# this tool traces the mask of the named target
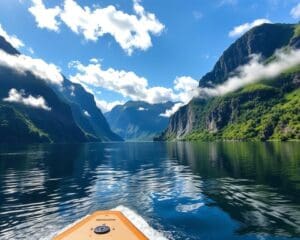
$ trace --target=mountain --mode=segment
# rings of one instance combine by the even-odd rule
[[[272,56],[276,50],[281,48],[289,44],[294,35],[295,25],[289,24],[263,24],[263,25],[256,27],[252,29],[246,33],[234,43],[224,52],[215,65],[212,71],[203,76],[199,83],[199,87],[211,87],[214,85],[222,83],[229,77],[236,68],[249,62],[250,58],[252,54],[260,54],[262,58],[266,59]]]
[[[112,131],[100,109],[97,106],[93,95],[89,93],[79,84],[73,83],[64,77],[63,88],[56,88],[57,95],[62,95],[62,98],[70,105],[73,115],[74,119],[77,124],[86,134],[89,139],[99,141],[123,141],[123,139]]]
[[[7,53],[10,54],[15,55],[20,53],[9,43],[1,36],[0,37],[0,49],[1,49]]]
[[[1,86],[0,91],[0,128],[1,142],[83,142],[87,140],[84,134],[76,124],[73,119],[71,108],[66,103],[62,101],[45,81],[39,79],[35,76],[28,72],[24,75],[8,68],[0,67],[0,82]],[[43,96],[49,107],[51,105],[51,111],[47,111],[43,109],[25,106],[24,104],[8,102],[2,100],[8,97],[8,94],[11,89],[15,89],[18,91],[24,91],[33,96]]]
[[[168,109],[172,108],[175,103],[170,102],[155,104],[151,104],[141,101],[130,101],[123,105],[119,105],[115,107],[109,112],[105,114],[105,116],[110,124],[114,132],[118,134],[126,140],[153,140],[153,137],[162,131],[167,127],[169,119],[165,117],[159,115],[163,113]]]
[[[167,128],[157,140],[170,140],[174,139],[197,140],[285,140],[300,139],[300,66],[289,69],[279,76],[271,79],[265,79],[262,81],[245,86],[238,90],[222,96],[206,98],[198,98],[194,99],[187,105],[181,108],[170,118],[170,122]],[[234,76],[236,68],[248,62],[251,58],[251,54],[260,54],[266,65],[273,62],[276,58],[274,54],[279,49],[283,49],[287,51],[292,48],[296,48],[300,46],[300,29],[299,25],[284,24],[265,24],[252,29],[241,37],[226,50],[217,62],[212,71],[205,75],[200,81],[199,87],[213,87],[226,81],[230,76]]]
[[[11,142],[31,143],[34,142],[56,142],[60,143],[73,142],[100,141],[121,140],[121,138],[112,132],[100,110],[96,106],[93,96],[85,91],[79,84],[72,84],[69,80],[64,79],[63,85],[60,90],[29,72],[22,74],[8,67],[0,66],[0,73],[0,142],[6,143]],[[26,104],[21,104],[15,101],[5,101],[12,89],[15,89],[16,93],[25,97],[29,101],[28,97],[42,97],[50,108],[47,110],[41,108],[27,106]],[[9,44],[4,38],[0,37],[0,49],[11,55],[19,55],[20,53]],[[76,94],[72,99],[68,92],[71,85],[72,91]],[[20,98],[20,96],[14,96],[14,98]]]

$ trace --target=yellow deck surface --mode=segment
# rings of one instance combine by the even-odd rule
[[[53,238],[53,240],[148,240],[122,213],[117,211],[98,211],[80,221],[65,231]],[[105,234],[98,234],[94,233],[95,228],[104,225],[110,227],[110,232]]]

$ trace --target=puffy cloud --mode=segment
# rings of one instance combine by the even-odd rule
[[[13,88],[9,91],[9,95],[8,97],[3,99],[3,101],[15,103],[18,103],[35,108],[38,108],[43,109],[50,112],[51,108],[47,106],[47,104],[45,100],[42,96],[35,97],[31,95],[28,95],[27,98],[24,90],[19,91]]]
[[[93,64],[89,64],[85,66],[79,62],[73,62],[70,66],[77,69],[78,73],[75,75],[70,77],[70,80],[74,82],[81,83],[92,86],[99,87],[120,93],[125,97],[129,97],[136,100],[147,97],[144,91],[148,84],[146,79],[138,76],[133,72],[127,72],[123,70],[116,70],[112,68],[107,69],[103,70],[100,63]]]
[[[188,103],[179,102],[181,103],[178,103],[174,104],[172,108],[171,109],[167,109],[165,112],[160,114],[159,116],[168,118],[170,117],[182,107]]]
[[[34,16],[38,27],[43,29],[44,28],[49,30],[58,31],[59,29],[59,22],[56,18],[58,17],[61,12],[61,9],[57,6],[53,8],[46,8],[42,0],[32,0],[32,6],[28,9],[30,13]]]
[[[237,90],[241,88],[246,85],[260,81],[264,79],[269,79],[278,76],[283,72],[287,70],[300,64],[300,50],[292,50],[288,52],[278,51],[276,53],[276,60],[266,65],[262,63],[264,62],[259,55],[253,55],[252,58],[248,64],[239,67],[236,71],[234,76],[227,79],[224,83],[220,85],[216,85],[215,88],[198,88],[198,97],[217,96],[226,94]]]
[[[146,98],[142,98],[138,100],[143,100],[152,104],[170,101],[175,101],[177,98],[176,93],[175,95],[173,89],[169,88],[161,87],[150,87],[152,88],[148,88],[145,90]]]
[[[290,13],[293,18],[295,19],[299,19],[300,17],[300,3],[293,8],[292,9]]]
[[[111,35],[122,48],[124,50],[130,55],[136,49],[146,50],[152,46],[151,34],[158,35],[164,30],[164,25],[158,20],[154,14],[146,11],[145,10],[138,0],[133,0],[133,6],[134,14],[128,14],[122,11],[118,10],[115,6],[111,5],[102,8],[98,7],[91,8],[87,6],[82,7],[74,0],[65,0],[64,3],[63,9],[60,9],[57,5],[56,7],[47,9],[41,0],[32,0],[33,5],[29,10],[35,17],[39,27],[57,31],[59,30],[59,21],[55,18],[60,16],[60,21],[64,22],[74,33],[83,35],[86,40],[96,41],[103,36],[107,34]]]
[[[8,42],[15,48],[20,49],[20,48],[25,46],[25,44],[18,38],[14,35],[9,35],[3,28],[1,24],[0,25],[0,36],[4,37],[4,39]]]
[[[184,76],[180,77],[177,77],[174,82],[174,88],[177,92],[177,100],[186,104],[187,103],[194,97],[198,94],[197,90],[198,84],[199,86],[199,81],[194,79],[189,76]]]
[[[175,97],[172,89],[160,87],[155,87],[149,88],[147,79],[138,75],[131,71],[128,72],[124,70],[116,70],[112,68],[107,69],[103,69],[100,63],[93,64],[91,63],[86,66],[77,61],[70,63],[69,66],[77,70],[77,74],[70,76],[70,80],[88,87],[91,90],[96,87],[105,89],[116,92],[120,94],[124,97],[129,98],[136,101],[141,100],[151,103],[165,102],[171,100]]]
[[[271,23],[271,21],[267,19],[257,19],[250,23],[247,23],[234,27],[234,29],[229,32],[229,36],[232,37],[236,37],[240,36],[248,31],[254,27],[267,23]]]
[[[118,105],[122,105],[125,104],[125,101],[119,101],[107,102],[103,100],[95,99],[96,101],[97,107],[104,113],[111,111],[114,107]]]
[[[160,116],[164,117],[168,117],[172,116],[175,112],[179,110],[179,108],[185,105],[189,102],[190,102],[192,98],[198,96],[198,88],[199,82],[189,76],[184,76],[180,77],[177,77],[174,81],[174,90],[177,91],[176,97],[176,101],[180,101],[178,103],[174,104],[172,108],[171,109],[167,109],[165,112],[160,114]]]
[[[181,77],[177,77],[174,82],[174,89],[178,91],[183,90],[187,92],[190,91],[194,90],[197,86],[198,88],[199,83],[198,81],[189,76],[183,76]]]
[[[30,72],[37,77],[42,79],[49,83],[54,84],[61,84],[63,80],[63,78],[58,67],[53,64],[49,64],[42,60],[43,59],[38,59],[32,58],[28,56],[22,55],[12,55],[8,54],[2,50],[0,50],[0,66],[2,66],[10,68],[16,71],[21,74],[26,74],[26,72]]]

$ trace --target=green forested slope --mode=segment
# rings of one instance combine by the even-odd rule
[[[248,85],[236,91],[223,96],[204,98],[195,98],[187,105],[179,109],[170,119],[168,127],[157,140],[172,140],[176,139],[189,140],[292,140],[300,140],[300,66],[292,67],[274,79],[265,79],[253,84]],[[292,49],[300,49],[300,29],[299,25],[286,24],[265,24],[251,30],[245,34],[228,48],[219,59],[212,71],[205,75],[200,81],[200,87],[208,87],[213,88],[217,85],[224,83],[228,78],[228,76],[234,76],[236,68],[248,62],[253,53],[261,55],[264,64],[268,64],[276,60],[276,51],[280,49],[286,52]],[[276,35],[278,39],[273,39]]]
[[[296,140],[300,139],[300,90],[299,88],[287,93],[282,93],[282,89],[270,86],[266,84],[254,84],[228,96],[215,99],[208,103],[205,108],[197,113],[202,119],[198,127],[183,138],[189,140],[212,140],[216,139],[231,140]]]
[[[48,135],[41,130],[36,127],[29,118],[11,106],[0,104],[0,143],[19,143],[42,142],[52,142]]]

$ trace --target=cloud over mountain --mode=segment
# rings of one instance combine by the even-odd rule
[[[8,42],[15,48],[20,49],[20,48],[25,46],[25,45],[19,38],[14,35],[9,35],[3,28],[1,24],[0,25],[0,36],[4,37],[4,39]]]
[[[243,24],[235,27],[229,32],[229,36],[232,37],[237,37],[242,35],[254,27],[256,27],[265,23],[271,23],[271,21],[263,18],[264,19],[257,19],[252,22],[249,23],[249,22]]]
[[[180,93],[185,95],[178,98],[182,100],[181,102],[175,104],[172,108],[161,114],[160,116],[169,117],[179,110],[179,108],[187,104],[192,98],[197,97],[203,98],[219,96],[224,95],[237,90],[249,84],[253,83],[258,82],[264,79],[268,79],[276,77],[285,71],[300,64],[300,50],[290,50],[289,52],[285,52],[278,50],[275,54],[276,60],[266,65],[263,62],[260,55],[253,55],[249,63],[241,66],[236,69],[234,76],[227,79],[223,84],[217,85],[213,88],[198,88],[194,82],[187,77],[182,78],[178,80],[175,80],[175,89],[185,88],[185,92]]]
[[[63,79],[62,74],[61,76],[60,70],[57,66],[51,63],[49,64],[44,61],[45,60],[30,57],[25,55],[12,55],[8,54],[2,50],[0,50],[0,66],[8,67],[8,68],[12,69],[21,74],[25,74],[28,72],[30,72],[37,77],[40,78],[45,81],[52,84],[56,84],[60,85],[62,83]]]
[[[111,111],[114,107],[118,105],[122,105],[125,104],[125,101],[118,101],[108,102],[104,100],[95,99],[96,103],[98,108],[104,113]]]
[[[252,55],[252,58],[248,64],[238,67],[235,72],[234,76],[229,78],[221,85],[217,85],[213,88],[199,88],[198,97],[217,96],[224,95],[230,92],[236,91],[246,85],[260,81],[264,79],[268,79],[273,78],[279,75],[283,72],[287,70],[300,64],[300,50],[291,50],[287,52],[282,51],[278,50],[275,54],[276,59],[267,65],[263,63],[263,61],[259,55]]]
[[[168,117],[172,116],[175,112],[179,110],[179,108],[189,103],[194,97],[198,96],[198,88],[199,82],[189,76],[180,76],[182,77],[177,77],[174,81],[174,89],[177,94],[177,100],[175,101],[180,101],[173,105],[172,109],[167,109],[165,112],[160,114],[160,116],[169,118]]]
[[[9,91],[8,96],[8,97],[3,99],[3,101],[9,102],[22,104],[30,107],[44,109],[42,110],[50,111],[51,109],[47,104],[44,98],[45,97],[39,96],[35,97],[31,95],[26,96],[26,94],[24,90],[21,90],[19,91],[13,88]]]

